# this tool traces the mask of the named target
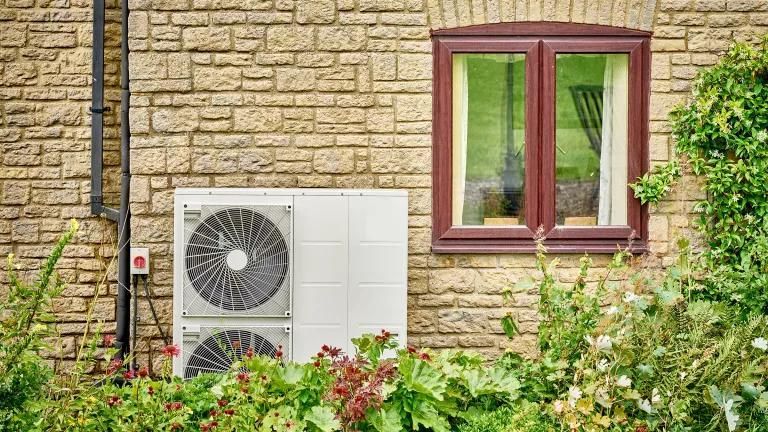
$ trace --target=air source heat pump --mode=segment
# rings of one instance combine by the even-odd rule
[[[405,344],[407,288],[407,193],[398,190],[279,189],[177,189],[175,197],[174,234],[174,342],[182,348],[182,355],[174,362],[174,374],[188,379],[201,373],[227,371],[233,359],[248,352],[273,356],[280,351],[287,360],[306,361],[324,344],[338,346],[349,352],[351,338],[385,328]]]

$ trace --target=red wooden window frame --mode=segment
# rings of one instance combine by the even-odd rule
[[[544,243],[550,251],[569,253],[609,253],[630,245],[633,253],[647,252],[648,209],[635,199],[628,186],[628,226],[569,227],[555,225],[555,56],[560,53],[626,53],[629,57],[628,184],[648,170],[648,112],[650,88],[650,32],[586,24],[548,23],[502,23],[433,31],[433,224],[432,251],[438,253],[483,253],[528,252],[536,250],[533,235],[539,227],[543,227],[546,239]],[[525,226],[452,226],[452,57],[454,53],[526,53],[525,190]]]

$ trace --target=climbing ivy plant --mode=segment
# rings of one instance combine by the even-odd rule
[[[693,174],[704,177],[707,199],[696,204],[701,216],[698,224],[709,246],[703,258],[712,273],[704,296],[739,303],[753,311],[768,312],[768,37],[758,47],[736,42],[718,64],[699,73],[693,85],[692,96],[687,104],[676,108],[671,115],[671,125],[677,153],[686,157]],[[657,202],[668,190],[680,174],[678,162],[674,161],[639,179],[632,187],[636,196],[644,202]]]

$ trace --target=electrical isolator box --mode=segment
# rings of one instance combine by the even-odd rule
[[[149,274],[149,248],[134,248],[132,247],[130,251],[130,255],[131,275],[145,275]]]

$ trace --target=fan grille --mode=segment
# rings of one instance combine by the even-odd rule
[[[288,238],[289,212],[285,207],[265,206],[258,209],[241,207],[212,209],[201,216],[187,237],[184,257],[186,285],[194,290],[191,301],[185,301],[185,309],[190,314],[211,312],[209,306],[225,312],[236,313],[245,313],[257,310],[266,314],[283,315],[289,308],[287,295],[275,296],[281,289],[286,287],[290,269],[290,254]],[[204,304],[194,304],[203,298]]]
[[[277,351],[277,345],[284,345],[282,349],[285,353],[288,342],[283,329],[279,328],[262,328],[257,332],[252,330],[238,329],[204,331],[201,335],[202,342],[193,342],[185,343],[185,356],[184,379],[190,379],[202,373],[221,373],[230,369],[234,361],[243,357],[251,347],[255,355],[274,357]]]

